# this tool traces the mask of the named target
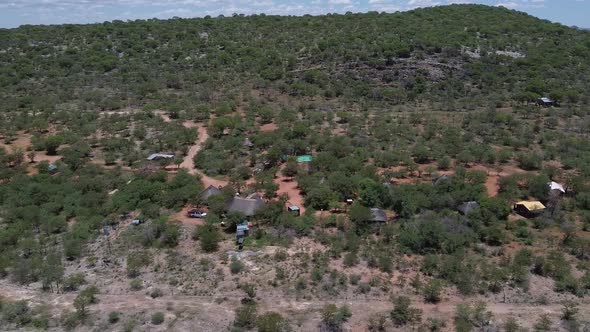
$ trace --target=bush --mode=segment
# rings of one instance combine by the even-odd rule
[[[31,322],[31,315],[29,306],[27,302],[23,300],[15,302],[5,303],[1,306],[2,311],[2,315],[1,317],[3,321],[13,324],[17,326],[23,326]]]
[[[219,231],[215,225],[209,224],[205,224],[197,227],[193,236],[194,239],[198,239],[200,242],[201,249],[206,252],[214,252],[218,250],[219,244],[221,240],[221,235]]]
[[[256,295],[256,287],[254,284],[246,283],[245,284],[241,284],[240,283],[239,288],[243,290],[250,299],[253,299]]]
[[[292,330],[288,322],[279,314],[275,312],[269,312],[259,316],[256,320],[256,326],[259,332],[287,332]]]
[[[159,325],[163,323],[165,321],[165,317],[164,313],[160,312],[155,312],[151,317],[151,323],[155,325]]]
[[[151,263],[151,258],[147,252],[139,251],[128,254],[127,261],[127,275],[132,278],[137,277],[140,273],[140,268],[147,266]]]
[[[552,326],[553,324],[548,314],[542,314],[534,325],[534,331],[541,332],[550,331],[552,330]]]
[[[244,267],[245,267],[243,263],[239,260],[234,257],[229,265],[230,271],[233,274],[238,274],[243,271]]]
[[[133,279],[132,281],[131,279],[130,286],[131,290],[136,291],[141,290],[143,287],[143,283],[141,279]]]
[[[249,304],[247,305],[243,305],[235,310],[235,317],[234,326],[244,328],[250,329],[254,327],[257,321],[256,316],[256,312],[257,310],[256,305]]]
[[[64,279],[63,283],[63,287],[64,291],[76,291],[82,285],[86,284],[85,276],[81,273],[77,273],[69,276]]]
[[[518,159],[519,165],[522,169],[527,170],[536,170],[541,168],[542,158],[538,154],[534,153],[523,153],[518,156]]]
[[[386,329],[386,316],[382,314],[374,314],[369,317],[369,320],[367,328],[367,329],[372,332],[376,331],[378,332],[387,330]]]
[[[513,317],[509,317],[505,323],[504,324],[504,330],[507,332],[518,332],[522,331],[522,329],[520,325],[518,324],[517,320]]]
[[[371,285],[368,283],[363,283],[359,283],[359,284],[357,289],[358,293],[363,294],[368,294],[371,290]]]
[[[321,311],[322,322],[325,328],[330,331],[340,331],[342,328],[342,326],[352,315],[349,308],[347,306],[343,306],[339,308],[334,304],[330,304],[323,307]]]
[[[155,298],[157,298],[163,296],[163,292],[158,288],[154,288],[150,293],[150,297]]]
[[[400,296],[395,299],[394,304],[394,308],[391,312],[390,315],[393,322],[396,326],[401,326],[405,325],[409,323],[413,324],[421,321],[422,314],[422,310],[415,308],[411,308],[411,301],[408,297]]]
[[[426,302],[432,303],[436,303],[440,302],[441,298],[441,295],[443,287],[442,282],[439,280],[434,279],[424,286],[423,291],[424,298]]]
[[[114,324],[118,322],[119,322],[121,313],[114,311],[112,312],[110,312],[108,318],[109,323]]]

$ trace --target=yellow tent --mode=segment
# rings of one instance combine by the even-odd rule
[[[517,206],[520,205],[524,206],[528,211],[532,212],[540,210],[544,210],[546,208],[541,202],[537,201],[521,201],[516,203]]]

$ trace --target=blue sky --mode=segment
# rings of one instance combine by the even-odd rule
[[[142,19],[150,18],[193,17],[228,15],[235,13],[251,14],[256,13],[291,15],[335,13],[377,11],[391,12],[408,10],[419,7],[457,3],[478,3],[506,7],[527,12],[536,16],[569,25],[590,28],[590,0],[304,0],[300,1],[294,0],[12,0],[0,0],[0,27],[5,28],[16,27],[23,24],[95,23],[113,20]]]

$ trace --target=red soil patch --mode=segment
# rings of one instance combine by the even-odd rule
[[[274,180],[279,187],[276,193],[280,196],[285,194],[290,198],[287,202],[287,206],[294,205],[298,206],[302,214],[305,210],[304,206],[303,208],[304,199],[299,190],[297,181],[291,178],[288,178],[282,175],[278,175]]]
[[[196,218],[191,218],[187,217],[187,214],[188,210],[195,208],[191,206],[186,206],[179,212],[172,215],[170,219],[179,221],[184,225],[203,225],[204,223],[204,219]],[[203,209],[199,208],[199,210],[205,210],[207,209]]]
[[[274,123],[267,123],[269,124],[265,124],[260,127],[260,131],[265,132],[269,132],[274,131],[278,129],[278,126]]]
[[[514,165],[502,165],[498,170],[484,165],[477,164],[466,167],[469,169],[484,171],[487,176],[485,183],[486,190],[489,196],[493,197],[497,196],[499,189],[499,182],[500,178],[519,173],[521,174],[528,173]],[[418,177],[417,174],[412,174],[408,173],[406,178],[394,178],[390,180],[392,183],[401,184],[413,183],[417,181],[422,181],[427,182],[431,180],[431,177],[423,175],[429,167],[434,167],[436,175],[454,175],[453,165],[450,170],[438,170],[437,164],[433,162],[433,163],[419,165],[418,168],[422,174],[422,177]],[[394,172],[398,172],[406,169],[406,166],[394,166],[396,167],[382,168],[379,169],[380,175],[387,171]]]
[[[7,144],[2,140],[0,143],[0,148],[4,148],[8,153],[13,153],[19,149],[23,151],[25,159],[25,162],[29,162],[28,151],[27,151],[31,146],[31,141],[32,135],[24,132],[20,132],[16,139],[9,144]],[[34,163],[29,165],[28,171],[30,175],[38,173],[34,167],[35,163],[46,161],[51,164],[61,159],[61,156],[58,155],[52,156],[46,154],[45,151],[35,151]]]
[[[32,135],[22,132],[20,132],[15,140],[8,144],[5,143],[4,140],[0,140],[0,148],[2,148],[6,149],[6,151],[11,153],[15,151],[20,148],[24,151],[31,145],[31,139]]]

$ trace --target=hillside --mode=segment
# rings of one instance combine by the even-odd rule
[[[547,93],[560,100],[569,101],[587,100],[589,82],[590,34],[509,10],[478,5],[458,5],[423,9],[394,14],[363,14],[293,17],[264,16],[112,22],[92,25],[31,26],[0,31],[0,94],[7,110],[16,110],[24,106],[46,107],[73,102],[78,109],[118,109],[125,106],[172,105],[193,109],[204,103],[219,101],[231,96],[232,91],[249,87],[263,87],[294,96],[336,98],[350,103],[371,104],[378,102],[397,104],[413,101],[436,101],[446,105],[453,102],[470,105],[486,105],[491,100],[498,102],[533,100],[535,96]],[[175,98],[162,93],[162,89],[170,90]]]
[[[119,21],[88,25],[28,26],[0,31],[0,330],[161,331],[316,331],[581,331],[590,327],[590,33],[503,8],[474,5],[452,5],[392,14],[378,13],[292,17],[258,15],[193,19]],[[236,244],[237,229],[246,220],[250,228],[242,249]],[[550,97],[554,102],[539,106],[539,97]]]

